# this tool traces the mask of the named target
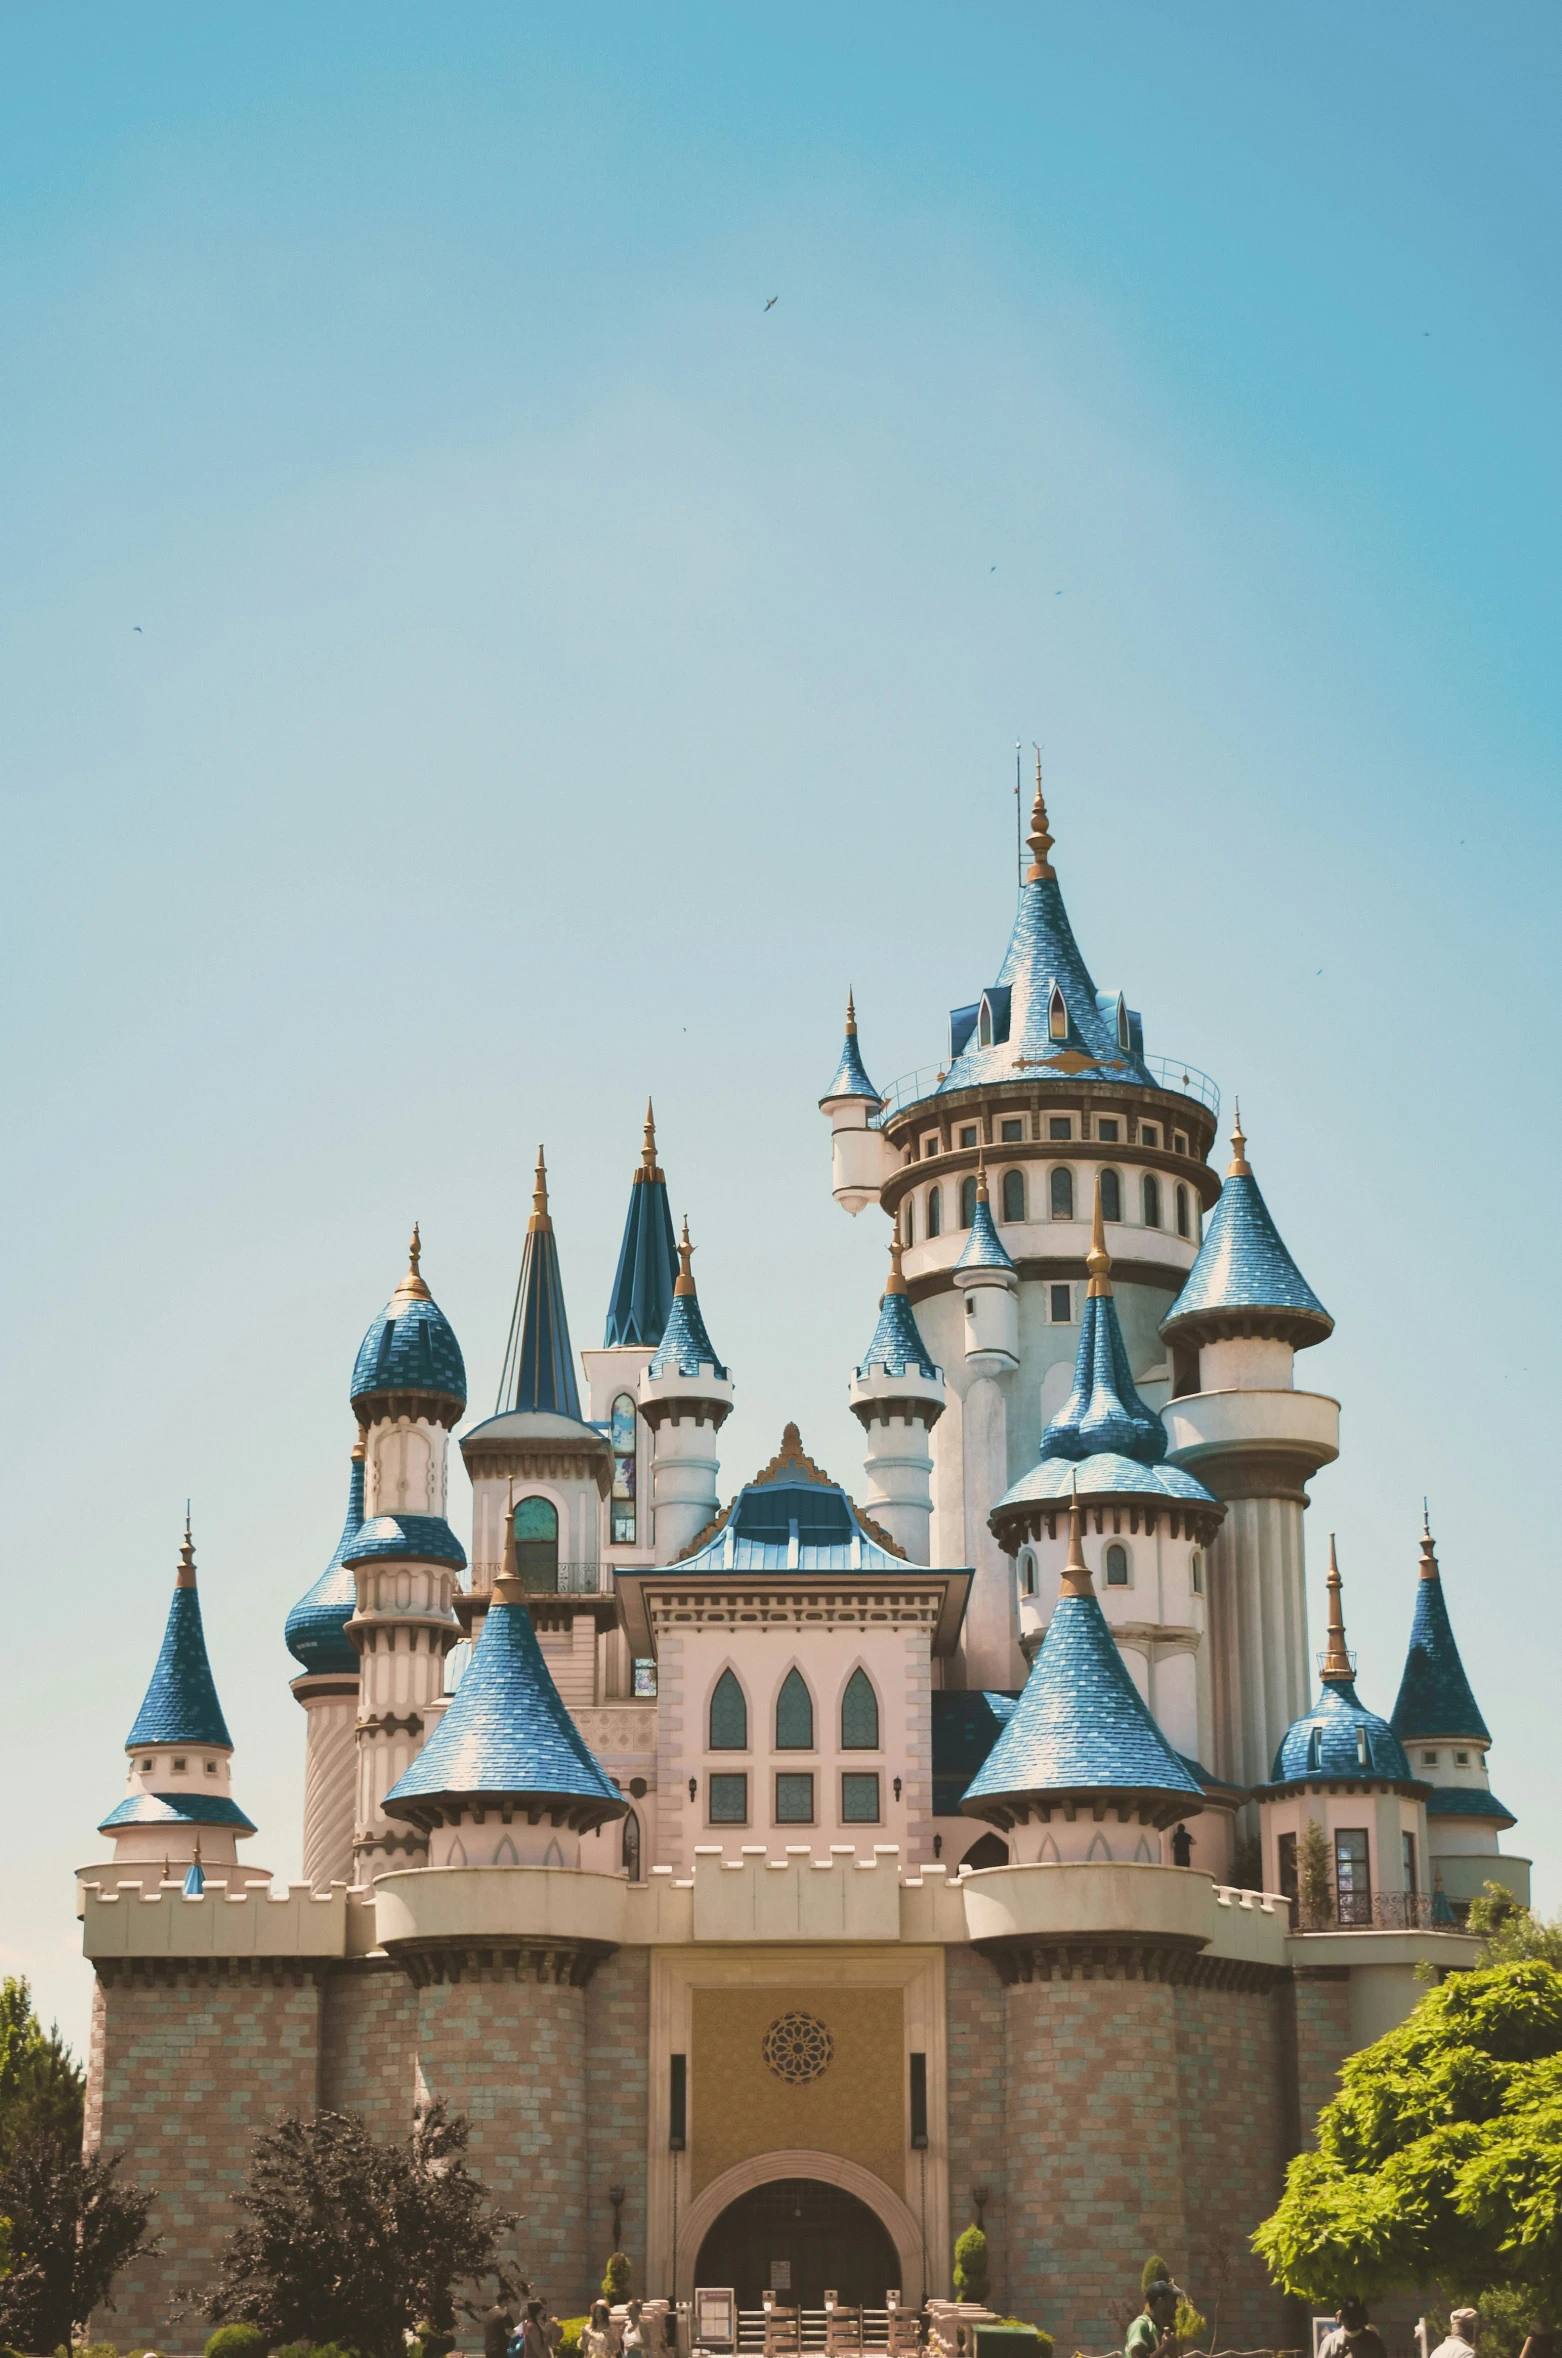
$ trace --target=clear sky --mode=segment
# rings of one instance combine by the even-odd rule
[[[598,1341],[649,1088],[676,1208],[691,1216],[704,1308],[741,1403],[722,1437],[728,1488],[771,1454],[787,1416],[834,1474],[861,1480],[845,1379],[875,1320],[884,1223],[835,1210],[818,1095],[834,1067],[849,980],[877,1081],[939,1056],[947,1016],[995,973],[1013,908],[1013,743],[1044,741],[1058,870],[1094,976],[1143,1008],[1149,1051],[1191,1059],[1241,1095],[1254,1163],[1287,1241],[1339,1326],[1298,1375],[1343,1400],[1344,1455],[1313,1487],[1312,1604],[1335,1527],[1365,1698],[1392,1705],[1411,1612],[1422,1494],[1429,1494],[1455,1624],[1544,1904],[1562,1902],[1558,1712],[1558,855],[1562,20],[1553,6],[881,6],[93,5],[0,7],[0,756],[4,777],[6,1806],[0,1956],[81,2041],[88,2008],[69,1882],[124,1781],[122,1743],[154,1657],[191,1494],[208,1631],[258,1862],[297,1873],[304,1741],[280,1625],[336,1541],[353,1430],[346,1381],[360,1333],[399,1277],[413,1215],[483,1410],[496,1386],[538,1139],[546,1140],[575,1343]]]

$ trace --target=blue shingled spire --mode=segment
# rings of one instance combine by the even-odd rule
[[[373,1422],[369,1404],[390,1394],[421,1394],[452,1402],[458,1414],[466,1402],[466,1373],[459,1345],[446,1317],[433,1300],[420,1272],[420,1231],[415,1223],[412,1233],[408,1271],[387,1305],[367,1330],[355,1361],[350,1396],[361,1421]]]
[[[1401,1741],[1390,1724],[1361,1703],[1355,1691],[1355,1663],[1346,1645],[1342,1609],[1342,1581],[1337,1562],[1335,1539],[1331,1533],[1327,1577],[1327,1646],[1320,1665],[1320,1690],[1317,1702],[1285,1731],[1272,1764],[1271,1782],[1279,1784],[1368,1775],[1398,1783],[1413,1783],[1415,1778]]]
[[[650,1363],[648,1374],[655,1379],[676,1371],[682,1376],[697,1377],[702,1366],[709,1368],[713,1376],[725,1380],[729,1371],[716,1358],[699,1305],[691,1265],[693,1248],[685,1217],[679,1253],[679,1269],[671,1312],[660,1344]]]
[[[1186,1816],[1201,1803],[1201,1789],[1195,1777],[1161,1732],[1135,1686],[1112,1637],[1082,1554],[1081,1513],[1076,1495],[1070,1499],[1070,1544],[1059,1600],[1019,1700],[960,1804],[966,1814],[1008,1821],[1027,1805],[1082,1793],[1131,1794],[1165,1819]]]
[[[579,1394],[570,1341],[556,1244],[549,1210],[543,1149],[539,1146],[534,1193],[534,1211],[529,1221],[496,1413],[548,1411],[582,1421]]]
[[[998,1234],[992,1218],[984,1165],[979,1162],[974,1213],[966,1244],[954,1266],[956,1271],[982,1267],[1014,1272],[1014,1265]]]
[[[1301,1274],[1280,1237],[1247,1160],[1238,1105],[1232,1160],[1198,1255],[1182,1290],[1162,1322],[1161,1333],[1194,1344],[1223,1335],[1274,1336],[1302,1347],[1322,1341],[1333,1331],[1333,1320]]]
[[[907,1285],[902,1272],[902,1248],[897,1214],[891,1245],[891,1273],[880,1304],[880,1316],[864,1360],[855,1372],[863,1378],[875,1367],[898,1377],[913,1369],[932,1382],[940,1375],[921,1336],[910,1303]]]
[[[1098,1178],[1091,1249],[1086,1258],[1090,1276],[1072,1391],[1042,1435],[1040,1458],[1078,1460],[1110,1453],[1148,1465],[1158,1464],[1167,1452],[1167,1437],[1160,1417],[1140,1399],[1134,1384],[1110,1282],[1110,1260],[1105,1248],[1103,1211]]]
[[[672,1307],[676,1270],[676,1248],[664,1172],[657,1166],[653,1107],[648,1099],[641,1163],[633,1175],[630,1202],[606,1324],[605,1345],[654,1348],[661,1342]]]
[[[1452,1631],[1429,1523],[1422,1536],[1420,1574],[1409,1649],[1390,1725],[1405,1743],[1435,1738],[1490,1743],[1490,1734],[1471,1691]]]
[[[362,1428],[351,1456],[348,1503],[342,1532],[335,1551],[323,1573],[289,1613],[284,1630],[286,1646],[307,1673],[357,1674],[359,1656],[345,1637],[345,1627],[356,1607],[356,1582],[343,1561],[364,1522],[365,1488],[365,1443]]]
[[[205,1642],[188,1517],[174,1590],[159,1656],[137,1718],[126,1740],[126,1749],[179,1744],[231,1748],[231,1739],[218,1700]]]
[[[856,1021],[852,993],[848,992],[844,1046],[835,1075],[819,1101],[822,1107],[837,1099],[858,1097],[871,1100],[876,1110],[881,1102],[880,1095],[867,1075],[858,1050]]]

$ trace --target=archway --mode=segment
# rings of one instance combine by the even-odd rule
[[[899,2285],[903,2271],[894,2240],[870,2206],[841,2186],[810,2178],[788,2178],[757,2185],[730,2202],[705,2233],[697,2255],[696,2284],[735,2287],[739,2308],[759,2309],[763,2292],[773,2286],[784,2305],[820,2309],[825,2289],[835,2289],[843,2302],[881,2308],[886,2289]]]

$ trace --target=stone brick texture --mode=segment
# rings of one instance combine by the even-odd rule
[[[356,2116],[376,2140],[386,2142],[404,2137],[409,2131],[415,2097],[415,2056],[417,2029],[417,1994],[400,1968],[387,1960],[365,1959],[332,1970],[322,1988],[320,2107]]]
[[[622,2247],[630,2258],[636,2290],[646,2290],[647,2154],[649,2132],[650,1952],[639,1949],[621,1951],[598,1967],[586,1989],[587,2245],[592,2294],[598,2289],[612,2243],[612,2209],[607,2190],[614,2185],[623,2186]]]
[[[1295,2057],[1293,2067],[1297,2101],[1299,2141],[1307,2146],[1314,2143],[1318,2114],[1339,2090],[1339,2067],[1352,2050],[1348,1972],[1338,1969],[1301,1971],[1294,1976]]]
[[[1006,2150],[1005,1992],[988,1959],[964,1948],[946,1949],[947,2133],[948,2178],[952,2233],[957,2236],[975,2218],[969,2190],[986,2186],[991,2197],[984,2214],[989,2243],[992,2294],[1000,2298],[1009,2276],[1008,2227],[1004,2158]],[[907,2190],[912,2209],[919,2207],[915,2174]]]

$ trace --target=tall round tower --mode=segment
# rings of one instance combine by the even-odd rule
[[[653,1492],[655,1553],[660,1562],[671,1562],[694,1541],[718,1511],[716,1438],[734,1403],[732,1376],[716,1357],[699,1305],[692,1269],[692,1246],[685,1217],[672,1307],[661,1342],[639,1382],[640,1415],[653,1433]]]
[[[880,1316],[864,1362],[855,1369],[850,1386],[850,1408],[862,1425],[867,1442],[865,1507],[869,1515],[886,1529],[911,1562],[929,1565],[932,1509],[930,1434],[944,1409],[945,1381],[922,1341],[911,1306],[902,1265],[903,1252],[897,1227],[892,1235],[890,1276],[880,1303]]]
[[[351,1455],[347,1507],[341,1536],[325,1570],[287,1616],[284,1641],[302,1669],[290,1689],[307,1715],[303,1865],[305,1879],[313,1888],[352,1877],[360,1658],[346,1632],[357,1603],[356,1581],[346,1559],[365,1519],[366,1431],[361,1424]]]

